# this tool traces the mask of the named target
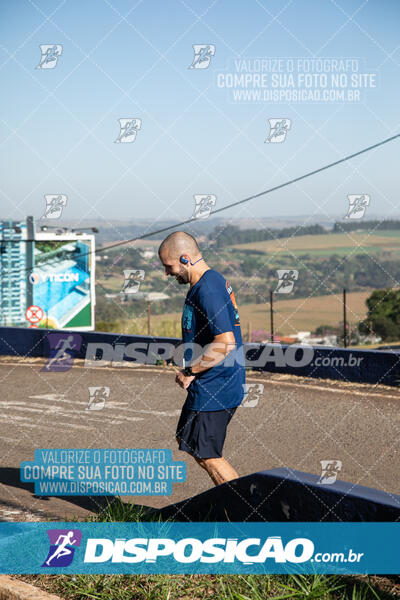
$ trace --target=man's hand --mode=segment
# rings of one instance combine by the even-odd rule
[[[175,382],[183,389],[187,389],[191,383],[195,378],[195,376],[187,376],[181,371],[176,375]]]

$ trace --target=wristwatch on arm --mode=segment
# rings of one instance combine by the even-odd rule
[[[192,367],[190,366],[186,366],[182,371],[185,376],[195,376],[195,375],[192,370]]]

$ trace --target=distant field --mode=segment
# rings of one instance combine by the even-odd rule
[[[336,325],[343,320],[343,307],[341,293],[333,295],[275,301],[274,306],[274,325],[276,334],[289,335],[297,332],[314,330],[318,325]],[[265,304],[250,304],[239,307],[239,311],[242,328],[242,333],[246,333],[250,324],[251,330],[260,329],[269,330],[269,303]],[[348,322],[354,324],[366,317],[366,309],[365,300],[369,297],[373,290],[360,292],[348,293],[347,298],[348,308],[347,312]],[[161,315],[155,315],[151,317],[152,334],[167,335],[161,332],[165,327],[168,321],[171,325],[175,322],[175,331],[179,331],[181,314],[177,313],[168,313]],[[146,319],[138,319],[135,324],[145,329]]]
[[[300,331],[314,330],[319,324],[336,325],[343,320],[343,303],[341,294],[276,301],[274,303],[274,324],[275,332],[284,335],[294,334]],[[252,329],[260,328],[269,330],[269,305],[252,304],[239,307],[240,318],[245,327],[250,321]],[[367,311],[365,301],[371,294],[373,290],[365,292],[347,293],[347,316],[349,323],[356,323],[365,317]]]
[[[268,259],[272,259],[271,254],[276,254],[277,260],[289,251],[295,255],[308,254],[312,256],[347,255],[351,253],[367,252],[376,254],[383,251],[400,251],[400,230],[378,232],[370,235],[367,231],[351,232],[347,234],[308,235],[277,240],[235,245],[225,249],[229,251],[233,248],[240,250],[255,250],[267,253]],[[320,325],[338,325],[343,319],[342,295],[338,294],[312,298],[286,299],[282,300],[275,296],[275,307],[274,324],[276,334],[287,335],[302,331],[313,330]],[[261,329],[269,331],[269,303],[264,304],[251,304],[239,306],[240,315],[243,333],[247,333],[249,326],[252,330]],[[151,333],[162,336],[179,335],[181,314],[175,312],[151,316]],[[361,292],[348,293],[348,320],[350,324],[355,324],[367,316],[365,302],[374,289]],[[113,324],[122,333],[147,333],[147,318],[133,320],[117,321]],[[111,279],[99,279],[99,283],[116,293],[122,289],[122,274],[113,272]],[[150,289],[154,272],[149,272],[143,290]]]
[[[241,249],[256,250],[268,253],[284,253],[288,251],[292,251],[296,254],[307,253],[315,255],[344,254],[354,253],[366,251],[375,253],[384,250],[400,250],[400,231],[391,231],[379,232],[370,234],[366,231],[364,232],[351,232],[344,234],[308,235],[282,239],[233,245],[232,248]]]

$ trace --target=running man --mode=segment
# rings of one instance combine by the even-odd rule
[[[71,360],[72,355],[67,352],[67,350],[72,350],[76,347],[73,341],[73,335],[70,335],[66,338],[60,338],[55,348],[57,352],[54,357],[50,359],[48,363],[44,366],[48,370],[55,363],[58,365],[66,360]]]
[[[46,565],[50,566],[50,562],[55,558],[60,558],[66,555],[71,554],[71,550],[66,546],[75,544],[76,540],[73,539],[73,531],[69,531],[68,534],[61,534],[58,538],[56,542],[58,546],[52,556],[46,561]]]
[[[176,375],[176,383],[188,392],[177,427],[176,436],[180,450],[189,453],[208,474],[216,485],[235,479],[240,476],[222,455],[228,424],[244,396],[245,370],[239,315],[233,291],[222,275],[208,266],[202,257],[195,238],[182,231],[171,233],[162,243],[158,252],[167,276],[174,276],[180,285],[189,284],[190,288],[186,296],[182,318],[182,342],[187,344],[185,354],[185,368]],[[196,356],[191,365],[187,365],[191,344],[201,346],[201,356]]]

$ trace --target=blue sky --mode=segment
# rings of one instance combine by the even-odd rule
[[[400,45],[398,28],[400,5],[396,0],[258,0],[154,1],[98,0],[93,2],[2,0],[1,9],[0,75],[2,84],[0,129],[1,173],[0,194],[1,218],[20,218],[30,213],[39,218],[43,212],[45,194],[68,194],[68,203],[63,215],[67,219],[120,219],[149,218],[157,220],[189,218],[193,211],[193,194],[216,193],[218,208],[302,174],[400,132],[399,95]],[[376,74],[376,88],[361,90],[360,102],[233,102],[227,90],[216,87],[218,74],[232,72],[235,59],[251,60],[255,57],[330,58],[358,58],[361,72]],[[347,209],[347,194],[370,193],[370,214],[399,218],[398,175],[399,140],[386,146],[301,183],[221,214],[227,217],[242,218],[305,214],[344,215]],[[120,118],[139,118],[143,122],[134,143],[116,144]],[[289,118],[292,126],[283,143],[266,143],[269,118]],[[62,44],[63,50],[55,69],[37,69],[41,44]],[[207,69],[189,69],[193,56],[192,44],[215,44],[215,53]]]

